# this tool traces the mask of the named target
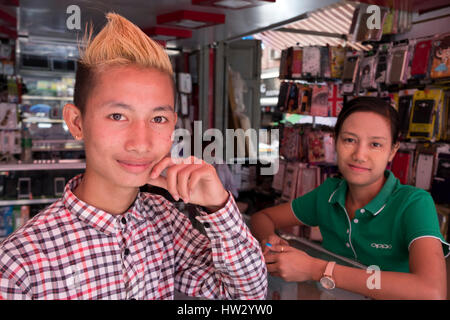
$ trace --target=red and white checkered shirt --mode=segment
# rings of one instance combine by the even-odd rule
[[[78,175],[66,185],[63,197],[38,214],[24,226],[11,235],[0,244],[0,298],[5,299],[173,299],[175,290],[190,296],[214,299],[265,299],[267,287],[267,272],[259,244],[249,231],[231,195],[224,208],[212,214],[202,213],[197,218],[205,227],[207,237],[194,228],[189,219],[162,196],[141,192],[126,213],[115,216],[89,205],[78,199],[71,191],[80,183],[82,175]]]

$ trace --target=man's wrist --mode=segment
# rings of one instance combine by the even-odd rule
[[[222,198],[226,200],[221,200],[218,205],[214,206],[206,206],[204,207],[207,213],[212,213],[216,212],[225,207],[226,204],[229,200],[230,195],[228,191],[225,190],[225,192]]]

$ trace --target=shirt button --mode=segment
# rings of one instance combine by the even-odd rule
[[[347,235],[349,233],[349,229],[347,229],[346,233],[347,231]]]
[[[124,217],[121,218],[121,223],[124,224],[128,223],[127,222],[126,218]]]
[[[360,221],[358,219],[354,219],[354,223],[358,223]]]
[[[210,227],[210,223],[206,222],[205,221],[204,226],[205,228],[209,228]]]
[[[364,208],[360,210],[361,213],[365,213],[365,209]]]
[[[350,244],[348,243],[345,244],[347,245],[345,246],[350,247]]]
[[[124,255],[127,256],[130,254],[130,251],[127,247],[124,251]]]

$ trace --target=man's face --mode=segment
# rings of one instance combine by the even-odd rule
[[[96,79],[96,84],[86,104],[85,112],[82,119],[82,134],[85,145],[86,159],[86,174],[102,180],[102,182],[121,187],[137,187],[146,184],[151,170],[154,165],[169,153],[172,144],[171,137],[176,121],[172,83],[169,75],[154,69],[141,69],[131,66],[120,66],[111,68],[100,73]]]

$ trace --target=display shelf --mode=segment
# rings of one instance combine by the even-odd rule
[[[52,203],[59,199],[55,198],[46,198],[44,199],[27,199],[7,200],[0,200],[0,206],[23,205],[27,205],[42,204],[47,204]]]
[[[58,162],[56,163],[32,163],[4,164],[0,164],[0,171],[29,171],[50,170],[80,170],[86,168],[86,162]]]
[[[25,123],[64,123],[64,120],[60,119],[54,119],[38,117],[29,117],[22,120]]]
[[[72,101],[73,99],[73,97],[65,97],[47,96],[39,96],[23,95],[22,98],[22,100],[39,100],[64,101]]]

